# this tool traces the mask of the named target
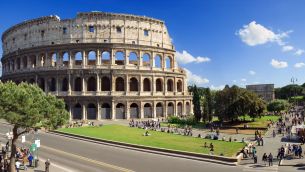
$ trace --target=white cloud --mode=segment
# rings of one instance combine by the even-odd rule
[[[242,82],[246,82],[248,80],[244,78],[241,79]]]
[[[207,57],[200,57],[202,56],[195,57],[188,53],[187,51],[183,50],[182,53],[181,53],[177,51],[176,54],[176,58],[178,62],[178,63],[183,64],[191,63],[194,62],[196,63],[209,62],[211,59]]]
[[[204,84],[210,83],[209,82],[209,80],[198,75],[194,74],[190,71],[188,69],[184,68],[184,69],[186,72],[187,76],[188,84],[195,84],[201,86]]]
[[[293,50],[295,48],[293,46],[287,45],[285,46],[283,46],[282,49],[283,52],[288,52]]]
[[[288,63],[284,61],[280,61],[273,59],[272,60],[270,63],[274,68],[284,68],[288,67]]]
[[[305,66],[305,63],[301,62],[299,63],[297,63],[293,66],[296,68],[301,68]]]
[[[295,53],[295,55],[299,56],[303,54],[305,51],[302,49],[298,49]]]
[[[234,80],[231,82],[235,83],[238,81]]]
[[[250,75],[255,75],[257,73],[255,71],[251,70],[249,72]]]
[[[240,38],[243,42],[250,46],[254,46],[267,43],[270,42],[276,42],[280,45],[282,46],[286,44],[283,42],[283,38],[288,37],[288,35],[291,31],[284,32],[280,33],[275,33],[271,30],[268,29],[262,25],[256,23],[256,21],[253,21],[248,24],[249,25],[244,25],[242,29],[241,29],[236,33]]]
[[[217,86],[211,85],[210,88],[212,90],[220,90],[224,89],[225,85],[221,85]]]

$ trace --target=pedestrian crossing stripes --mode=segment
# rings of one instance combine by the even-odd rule
[[[249,166],[245,166],[243,169],[244,172],[277,172],[278,170],[278,165],[268,166],[255,166],[251,165]]]

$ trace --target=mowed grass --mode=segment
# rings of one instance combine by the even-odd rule
[[[243,127],[243,124],[247,123],[249,127],[260,127],[264,128],[262,127],[267,127],[270,122],[270,120],[276,122],[277,122],[280,117],[281,116],[268,116],[270,115],[263,116],[260,118],[255,118],[253,122],[251,118],[247,115],[245,117],[246,122],[245,120],[245,122],[241,122],[241,124],[234,126],[237,127]],[[242,121],[245,118],[243,117],[238,118]]]
[[[227,142],[215,140],[204,139],[186,136],[184,136],[154,131],[149,131],[150,136],[143,136],[145,130],[136,128],[131,128],[126,126],[116,125],[105,125],[101,127],[91,127],[69,128],[62,128],[58,130],[58,131],[80,135],[98,138],[122,142],[147,146],[169,149],[198,153],[209,154],[210,150],[209,148],[204,148],[203,145],[206,141],[208,146],[212,142],[214,146],[214,155],[220,155],[221,153],[225,156],[231,157],[236,155],[236,154],[245,144],[238,142]]]

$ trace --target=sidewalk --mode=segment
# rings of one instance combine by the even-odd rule
[[[37,168],[32,167],[28,167],[28,169],[26,170],[20,170],[20,172],[24,171],[25,172],[45,172],[45,161],[47,160],[41,159],[40,159],[39,163],[37,164],[39,164]],[[50,167],[49,172],[67,172],[71,170],[66,170],[57,166],[56,164],[52,164],[52,161]]]

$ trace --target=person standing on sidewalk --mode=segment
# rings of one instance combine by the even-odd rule
[[[269,166],[273,166],[273,155],[270,153],[268,157]]]
[[[50,159],[47,159],[46,163],[45,161],[45,172],[49,172],[50,163]]]

